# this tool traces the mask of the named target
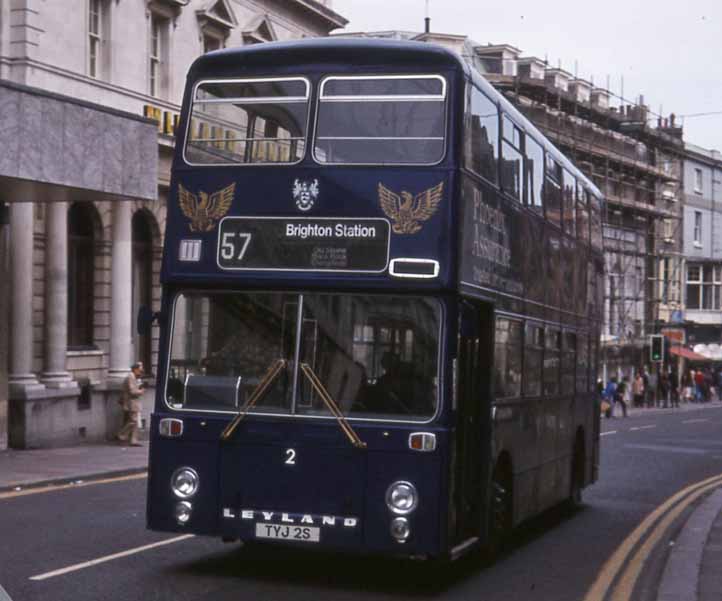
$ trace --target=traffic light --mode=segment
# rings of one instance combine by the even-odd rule
[[[650,335],[650,362],[662,362],[664,355],[664,336],[660,335]]]

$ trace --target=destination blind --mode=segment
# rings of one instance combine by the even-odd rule
[[[320,219],[256,217],[227,217],[221,221],[219,228],[217,259],[219,268],[229,270],[278,270],[380,272],[385,270],[388,263],[389,241],[389,223],[384,219],[326,218]]]

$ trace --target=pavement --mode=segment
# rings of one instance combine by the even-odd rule
[[[132,447],[118,443],[88,444],[72,447],[29,450],[12,450],[0,451],[0,493],[4,492],[140,473],[148,469],[148,442],[140,447]],[[668,555],[657,594],[657,601],[719,601],[722,597],[722,537],[722,486],[705,497],[687,517]],[[691,413],[709,408],[722,408],[722,401],[702,404],[684,404],[679,408],[628,408],[629,417],[665,412]],[[621,407],[617,407],[614,420],[621,419]]]
[[[146,471],[148,464],[148,446],[146,441],[143,446],[133,447],[118,443],[96,444],[85,444],[73,447],[27,450],[12,450],[0,451],[0,492],[87,480],[132,474]]]

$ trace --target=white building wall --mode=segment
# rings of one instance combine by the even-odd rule
[[[88,0],[0,0],[0,79],[5,79],[136,114],[143,114],[143,105],[149,104],[178,110],[182,97],[187,70],[195,59],[203,53],[203,34],[198,12],[214,4],[208,0],[192,0],[167,22],[166,57],[167,83],[165,92],[156,98],[149,94],[149,57],[151,34],[151,11],[146,0],[106,0],[104,4],[107,16],[104,22],[102,57],[99,75],[96,79],[89,76]],[[244,32],[258,22],[260,16],[265,14],[278,41],[327,35],[330,25],[302,10],[293,2],[226,0],[238,25],[228,31],[225,48],[245,45]],[[35,45],[16,42],[20,38],[37,41]],[[17,5],[28,5],[27,10],[11,9]],[[31,53],[22,53],[21,48],[32,47]],[[27,61],[12,61],[23,56]],[[22,21],[27,27],[18,26]]]
[[[106,0],[98,77],[89,76],[89,0],[0,0],[0,80],[6,80],[66,97],[56,99],[59,104],[77,107],[71,98],[130,113],[124,118],[134,121],[133,115],[143,115],[146,105],[175,114],[179,111],[188,67],[203,51],[202,13],[215,7],[215,0],[191,0],[177,11],[175,2],[164,0]],[[111,358],[113,315],[112,308],[113,202],[99,202],[96,196],[83,188],[82,200],[93,202],[102,223],[102,233],[96,244],[94,263],[93,349],[67,349],[64,365],[77,383],[89,381],[93,387],[92,410],[78,410],[78,387],[72,386],[65,392],[52,391],[39,384],[33,391],[17,389],[13,394],[24,403],[25,419],[7,425],[16,446],[40,446],[71,443],[80,438],[96,439],[113,434],[120,421],[118,405],[111,397],[118,392],[107,376]],[[308,3],[295,0],[218,0],[230,14],[225,47],[239,46],[263,39],[289,40],[295,38],[322,36],[347,22],[341,16],[331,12],[331,1]],[[32,330],[28,338],[32,348],[32,371],[40,375],[47,363],[45,330],[48,314],[46,304],[47,214],[47,188],[29,181],[30,199],[35,201],[32,266]],[[151,296],[153,310],[160,310],[160,256],[166,216],[165,208],[174,138],[167,133],[158,135],[156,147],[152,125],[142,125],[150,130],[150,154],[158,153],[157,189],[151,176],[150,193],[137,196],[150,199],[157,190],[157,200],[132,201],[132,212],[141,210],[152,215],[154,223],[152,272],[154,285]],[[165,87],[159,97],[149,95],[149,52],[151,40],[151,10],[158,8],[166,15]],[[29,139],[57,138],[63,124],[37,119]],[[0,400],[0,449],[4,444],[6,405]],[[0,147],[11,148],[12,131],[0,127]],[[158,327],[152,334],[152,365],[158,361]],[[23,88],[31,106],[41,94]],[[0,397],[4,389],[7,370],[0,366]],[[146,417],[152,406],[149,391],[144,410]],[[17,110],[17,120],[21,122],[25,114]],[[84,115],[85,107],[74,111]]]

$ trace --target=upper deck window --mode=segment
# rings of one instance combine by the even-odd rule
[[[533,210],[539,214],[543,214],[543,200],[542,193],[544,177],[544,151],[542,146],[533,138],[527,136],[526,141],[528,203]]]
[[[317,129],[315,139],[314,156],[318,162],[330,164],[436,164],[443,158],[445,125],[446,83],[441,76],[379,76],[375,77],[330,77],[323,81],[319,100]]]
[[[294,163],[300,161],[304,154],[308,118],[309,82],[301,77],[284,79],[222,80],[200,82],[195,88],[190,122],[188,127],[184,159],[190,164],[243,164]]]
[[[523,165],[524,161],[523,146],[524,132],[507,116],[503,114],[501,178],[502,187],[506,192],[519,201],[523,200]]]
[[[498,177],[499,135],[499,115],[497,105],[475,87],[471,86],[466,126],[467,132],[467,142],[469,147],[465,149],[465,166],[493,183],[497,183]]]

